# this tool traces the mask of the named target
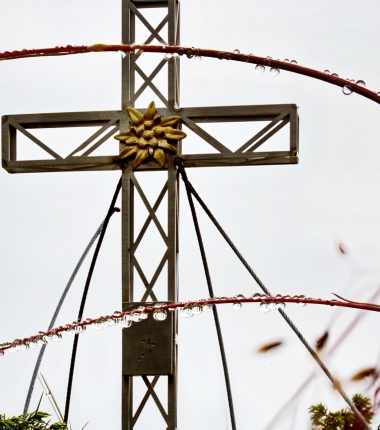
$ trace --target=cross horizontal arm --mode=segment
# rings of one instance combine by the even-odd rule
[[[242,165],[292,164],[298,162],[298,114],[296,105],[274,105],[202,107],[195,107],[175,109],[163,108],[157,110],[163,117],[178,115],[182,126],[201,138],[205,142],[206,153],[198,154],[191,151],[191,135],[187,139],[187,151],[182,151],[180,146],[177,155],[187,167],[235,166]],[[110,170],[120,169],[120,165],[115,159],[118,154],[118,146],[115,140],[115,151],[108,155],[98,156],[90,155],[121,128],[120,124],[127,124],[129,120],[128,111],[117,111],[81,112],[44,114],[17,115],[3,116],[2,121],[2,166],[11,173]],[[94,133],[65,158],[61,156],[31,134],[28,130],[47,128],[90,127],[100,127],[100,130]],[[213,123],[246,122],[259,122],[270,121],[261,131],[257,133],[235,152],[228,148],[228,142],[222,143],[202,128],[202,124]],[[21,160],[17,158],[17,132],[20,132],[48,153],[54,159]],[[289,122],[289,145],[287,150],[279,151],[255,151],[264,143]],[[138,170],[161,170],[160,166],[153,160],[139,166]],[[206,149],[208,144],[210,153]],[[85,149],[84,153],[78,154]]]

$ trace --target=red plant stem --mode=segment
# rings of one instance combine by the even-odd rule
[[[88,319],[79,323],[68,324],[54,329],[48,332],[41,332],[37,335],[22,339],[18,339],[12,342],[2,344],[0,351],[5,351],[15,346],[29,342],[38,340],[45,336],[66,332],[79,326],[83,327],[107,320],[113,318],[117,320],[121,319],[124,315],[138,313],[152,313],[158,309],[165,310],[180,308],[187,306],[202,305],[208,304],[213,305],[238,303],[237,302],[243,303],[280,302],[284,303],[309,304],[337,307],[342,307],[365,310],[369,311],[380,312],[380,305],[355,302],[349,302],[334,300],[328,300],[309,298],[283,297],[266,297],[244,298],[238,298],[234,297],[228,298],[216,298],[204,300],[166,304],[159,307],[149,306],[145,307],[144,310],[135,310],[109,315],[99,317],[95,319]]]
[[[31,57],[67,55],[94,52],[130,52],[139,51],[155,53],[167,53],[176,54],[179,52],[183,55],[189,54],[194,56],[196,55],[204,57],[215,58],[222,53],[231,60],[256,64],[261,64],[265,66],[273,67],[317,79],[340,87],[349,86],[354,92],[375,102],[380,104],[380,96],[374,92],[361,86],[338,77],[319,71],[296,64],[286,63],[279,60],[275,60],[270,58],[231,52],[189,47],[153,45],[128,45],[118,44],[114,45],[98,44],[87,46],[74,46],[68,45],[64,47],[47,48],[16,51],[6,51],[0,54],[0,60],[7,60]]]

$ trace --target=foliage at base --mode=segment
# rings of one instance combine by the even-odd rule
[[[0,430],[67,430],[67,425],[61,422],[50,424],[50,420],[46,421],[45,419],[51,415],[43,412],[32,412],[34,413],[20,415],[10,418],[6,418],[5,415],[0,414]]]
[[[365,428],[359,419],[351,410],[346,408],[336,412],[329,412],[325,406],[321,404],[314,405],[309,408],[309,413],[311,414],[312,430],[364,430]],[[369,399],[359,394],[355,394],[352,399],[353,403],[362,415],[368,424],[370,423],[374,414],[371,403]]]

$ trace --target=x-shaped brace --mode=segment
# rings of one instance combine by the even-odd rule
[[[158,381],[159,375],[154,377],[151,384],[146,376],[141,376],[144,382],[147,387],[147,391],[142,400],[132,420],[132,429],[137,421],[142,411],[150,396],[152,397],[156,404],[167,425],[169,425],[168,420],[168,416],[163,407],[155,391],[154,392],[154,388]]]

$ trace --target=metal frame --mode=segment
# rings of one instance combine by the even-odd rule
[[[178,156],[186,167],[286,164],[298,163],[298,114],[296,105],[235,106],[179,108],[179,97],[180,58],[175,58],[168,60],[160,58],[157,66],[148,77],[137,63],[142,52],[128,53],[122,61],[122,111],[112,111],[17,115],[3,116],[2,121],[2,166],[10,173],[110,170],[121,169],[115,159],[116,153],[105,156],[93,156],[92,153],[120,130],[124,131],[130,126],[126,107],[133,107],[146,88],[150,87],[165,107],[157,110],[163,116],[179,115],[181,120],[180,126],[189,129],[203,139],[215,151],[205,154],[183,154],[180,141],[178,145]],[[179,184],[178,175],[172,163],[166,165],[167,177],[161,192],[153,206],[149,204],[134,172],[129,167],[122,170],[122,292],[123,302],[138,306],[134,296],[134,270],[146,289],[140,301],[158,300],[154,290],[158,277],[167,265],[167,296],[164,301],[174,302],[178,300],[178,279],[177,268],[178,246],[178,212]],[[144,410],[147,401],[151,395],[165,421],[168,430],[177,429],[177,350],[176,337],[178,322],[174,313],[170,339],[170,369],[165,376],[156,374],[150,382],[147,375],[137,376],[139,370],[122,375],[122,430],[132,430]],[[136,25],[142,24],[151,32],[145,44],[156,40],[161,43],[167,43],[159,33],[168,25],[167,44],[179,46],[179,0],[122,0],[122,42],[126,44],[135,43]],[[85,127],[98,126],[99,130],[94,133],[66,157],[62,157],[28,131],[40,128]],[[202,128],[199,124],[206,123],[237,122],[244,121],[271,121],[236,151],[231,150]],[[166,248],[151,280],[147,279],[136,256],[136,251],[148,228],[153,222],[165,244]],[[39,160],[17,160],[17,136],[20,132],[47,153],[47,158]],[[289,147],[286,151],[260,152],[260,146],[287,124],[290,124]],[[136,193],[140,196],[148,212],[148,217],[135,238],[134,216],[135,212],[134,203]],[[148,391],[133,414],[133,377],[142,377]],[[143,8],[167,8],[167,15],[155,29],[144,17]],[[168,96],[167,99],[152,81],[167,63],[168,69]],[[155,391],[155,385],[160,377],[167,377],[168,392],[166,401],[161,401]],[[167,194],[167,234],[157,218],[156,212]],[[153,170],[162,170],[154,161],[140,166],[136,171]],[[143,84],[136,91],[135,84],[136,73],[142,78]],[[123,335],[123,349],[128,347]],[[167,413],[162,405],[167,404]],[[142,339],[134,339],[137,343]]]

